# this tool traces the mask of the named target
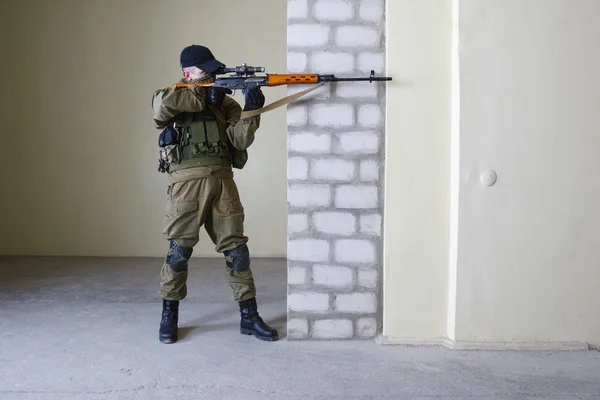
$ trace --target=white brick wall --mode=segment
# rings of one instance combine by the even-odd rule
[[[302,126],[307,123],[308,119],[307,107],[302,105],[290,105],[287,109],[287,121],[288,125],[293,126]]]
[[[308,162],[305,158],[297,157],[292,157],[288,159],[288,180],[306,180],[308,176]]]
[[[385,57],[383,53],[364,52],[358,55],[358,68],[362,73],[366,73],[370,74],[371,69],[378,75],[383,73],[384,71]]]
[[[301,99],[303,102],[314,100],[329,100],[331,97],[331,85],[324,85],[313,91],[303,96]],[[292,95],[307,89],[310,87],[314,87],[314,85],[295,84],[293,85],[287,85],[287,96]]]
[[[343,263],[369,263],[371,264],[376,262],[375,247],[372,241],[357,239],[342,239],[335,242],[335,261]]]
[[[288,241],[288,250],[287,259],[295,261],[320,262],[328,261],[329,257],[329,249],[330,247],[328,242],[324,240],[314,239],[297,239]]]
[[[361,105],[358,111],[358,120],[360,125],[367,128],[371,128],[375,127],[379,125],[381,121],[381,108],[376,105]]]
[[[337,128],[353,126],[355,122],[354,108],[348,104],[325,103],[321,104],[313,104],[309,106],[309,121],[313,124],[323,127],[328,127]]]
[[[312,179],[319,180],[350,181],[354,179],[356,167],[354,162],[341,159],[316,159],[311,162],[311,167],[310,174]]]
[[[308,18],[308,7],[307,0],[289,0],[287,8],[288,15],[288,19],[298,18],[299,19]]]
[[[377,311],[377,303],[375,294],[371,293],[354,293],[352,294],[337,294],[335,302],[335,307],[337,311],[345,313],[373,313]]]
[[[371,338],[375,336],[377,331],[377,323],[375,319],[371,317],[369,318],[359,318],[356,322],[356,333],[358,337],[363,338]]]
[[[288,308],[292,311],[312,311],[316,312],[323,311],[327,311],[329,308],[329,294],[315,293],[309,292],[307,293],[292,293],[288,295]]]
[[[306,71],[307,63],[307,55],[304,53],[289,52],[287,56],[287,66],[289,73],[301,73]]]
[[[371,235],[380,236],[381,234],[382,217],[378,214],[371,214],[367,215],[361,215],[360,220],[360,229],[361,233]]]
[[[380,260],[382,203],[378,200],[384,181],[380,176],[384,145],[385,82],[342,82],[323,85],[303,98],[288,105],[288,266],[288,304],[289,310],[288,337],[292,339],[369,339],[378,335],[378,297],[381,272]],[[288,0],[288,72],[294,73],[334,74],[339,77],[368,76],[372,69],[379,77],[385,73],[384,22],[385,0]],[[312,85],[288,85],[287,94],[292,95]]]
[[[347,267],[341,267],[322,265],[315,265],[313,268],[313,282],[318,285],[322,285],[327,286],[340,288],[341,287],[350,287],[353,282],[353,273],[351,269]]]
[[[378,204],[378,187],[374,186],[356,186],[345,185],[339,186],[336,190],[335,201],[335,206],[339,208],[358,209],[368,209],[377,208]]]
[[[377,181],[379,178],[379,166],[376,160],[362,160],[360,163],[360,180],[364,182],[368,182]]]
[[[288,229],[289,233],[294,234],[306,232],[308,229],[308,216],[305,214],[288,214]]]
[[[335,234],[347,236],[353,234],[357,231],[355,227],[356,219],[351,213],[337,212],[320,212],[313,215],[313,225],[317,231],[329,234]]]
[[[314,322],[313,332],[314,338],[325,339],[341,339],[353,337],[353,325],[351,320],[347,319],[329,319],[327,320],[318,320]]]
[[[288,283],[291,284],[305,284],[307,281],[307,272],[306,268],[302,267],[291,267],[288,271]]]
[[[341,47],[356,47],[360,46],[365,47],[372,47],[378,45],[380,38],[378,30],[374,28],[358,26],[343,26],[336,29],[336,44]]]
[[[358,271],[358,282],[359,286],[366,288],[372,289],[377,286],[377,277],[378,275],[376,270],[372,269],[362,269]]]
[[[352,19],[354,15],[354,9],[353,4],[343,0],[317,0],[314,7],[314,15],[317,20],[342,21]]]
[[[288,201],[291,206],[296,207],[300,207],[313,208],[329,206],[331,203],[331,189],[329,185],[321,184],[323,185],[315,184],[295,184],[289,186],[288,193]]]
[[[353,54],[345,52],[338,52],[322,51],[314,54],[311,58],[311,67],[313,73],[324,74],[332,74],[349,73],[355,70],[355,58]]]
[[[288,337],[292,338],[301,339],[308,337],[309,325],[308,320],[304,318],[290,318],[287,323],[287,333]]]
[[[376,83],[362,82],[342,82],[337,84],[336,91],[336,95],[341,98],[366,98],[373,99],[377,97],[378,93],[378,87]]]
[[[327,25],[317,24],[293,24],[288,26],[288,35],[287,40],[288,46],[322,46],[326,44],[329,38],[330,29]]]
[[[289,150],[293,152],[312,154],[322,154],[331,152],[332,143],[330,134],[301,133],[296,134],[292,134],[289,141]]]
[[[343,154],[376,154],[379,149],[379,139],[376,133],[371,131],[366,131],[362,132],[349,132],[338,135],[338,144],[335,149],[336,153]]]
[[[360,5],[359,10],[359,14],[361,19],[365,21],[377,23],[381,22],[383,18],[384,6],[384,0],[363,0]]]

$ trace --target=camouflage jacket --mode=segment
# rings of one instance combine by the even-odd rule
[[[174,85],[155,91],[152,98],[153,117],[156,129],[163,129],[172,123],[173,118],[177,115],[183,112],[199,112],[204,110],[205,106],[205,87],[193,86],[179,88]],[[247,118],[240,119],[242,109],[239,103],[234,99],[226,95],[220,110],[221,110],[228,124],[227,129],[227,135],[233,146],[239,150],[245,150],[253,143],[256,131],[259,127],[260,123],[260,115]]]

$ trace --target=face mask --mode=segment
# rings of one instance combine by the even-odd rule
[[[189,82],[191,83],[211,83],[215,82],[216,78],[216,74],[212,73],[208,73],[208,74],[201,78],[194,79]]]

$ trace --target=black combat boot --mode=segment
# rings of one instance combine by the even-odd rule
[[[258,314],[256,298],[251,298],[251,299],[240,301],[239,304],[241,315],[240,333],[247,335],[252,335],[261,340],[270,341],[274,341],[278,340],[278,334],[277,330],[272,328],[266,324]]]
[[[176,301],[166,300],[163,299],[163,308],[161,321],[160,325],[159,336],[159,340],[163,343],[173,343],[177,341],[177,336],[178,330],[177,326],[178,320],[178,315],[179,301],[175,300]]]

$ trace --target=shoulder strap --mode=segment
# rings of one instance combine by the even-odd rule
[[[323,86],[326,82],[322,82],[312,87],[307,89],[289,96],[285,97],[259,109],[248,111],[243,111],[241,114],[240,119],[246,118],[261,114],[268,111],[272,110],[287,104]]]
[[[211,104],[207,104],[207,106],[224,125],[227,126],[228,124],[225,118],[225,117],[221,111],[212,105]]]

